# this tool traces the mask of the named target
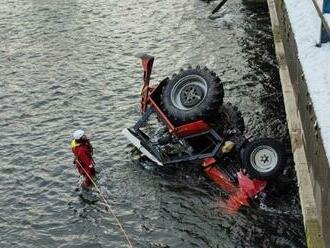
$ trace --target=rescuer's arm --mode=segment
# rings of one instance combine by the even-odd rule
[[[83,170],[80,165],[82,165],[77,156],[75,156],[74,159],[73,163],[74,163],[80,175],[83,175],[84,174]]]

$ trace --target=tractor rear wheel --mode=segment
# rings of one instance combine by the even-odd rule
[[[198,66],[195,68],[190,68],[180,71],[179,73],[174,75],[164,87],[162,93],[162,101],[163,107],[168,116],[178,123],[180,123],[202,119],[207,119],[213,116],[218,110],[221,105],[222,105],[224,93],[223,86],[219,78],[214,72],[209,70],[207,67],[201,68]]]

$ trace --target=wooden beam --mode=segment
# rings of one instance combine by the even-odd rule
[[[330,41],[330,26],[327,22],[324,16],[324,13],[328,13],[329,12],[324,12],[324,10],[329,10],[330,6],[329,7],[330,0],[324,0],[322,10],[316,0],[312,0],[316,10],[317,11],[322,23],[321,28],[320,44],[319,44],[320,46],[322,42],[323,43]]]

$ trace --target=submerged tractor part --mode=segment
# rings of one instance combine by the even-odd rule
[[[173,126],[173,130],[168,128],[168,134],[166,135],[167,145],[177,146],[182,148],[180,153],[176,154],[171,154],[167,153],[166,149],[163,149],[163,139],[154,139],[154,137],[145,132],[145,127],[151,115],[156,113],[157,114],[161,113],[151,107],[149,107],[132,128],[122,130],[122,132],[135,147],[151,160],[160,165],[171,165],[178,163],[194,161],[202,161],[203,159],[216,156],[219,152],[224,141],[207,123],[202,120],[175,127],[170,121],[168,126]],[[150,101],[152,101],[153,92],[150,97]]]
[[[237,175],[239,183],[239,185],[238,189],[235,193],[230,196],[226,202],[228,211],[232,213],[233,213],[237,212],[242,205],[246,206],[250,206],[249,199],[253,199],[254,198],[260,193],[264,190],[267,185],[267,181],[264,180],[252,179],[247,175],[246,175],[241,172],[240,171]]]
[[[225,191],[229,193],[233,193],[237,191],[238,188],[237,187],[234,183],[230,181],[228,177],[214,166],[217,161],[213,158],[207,158],[209,159],[205,159],[203,163],[204,171],[209,177],[211,179],[221,188],[225,190]]]
[[[255,197],[264,190],[268,182],[264,180],[252,179],[246,174],[241,171],[237,173],[238,184],[231,181],[222,171],[218,169],[214,166],[217,161],[214,158],[204,159],[203,167],[204,165],[204,171],[212,181],[225,191],[230,194],[228,199],[223,203],[223,207],[229,211],[227,212],[233,213],[237,212],[242,205],[246,206],[250,206],[249,199]]]
[[[245,129],[245,125],[244,120],[242,114],[238,109],[237,107],[232,105],[230,102],[225,102],[219,109],[218,114],[214,117],[215,127],[219,133],[223,134],[225,131],[232,130],[237,130],[241,132],[242,133],[244,133]]]
[[[131,130],[126,128],[124,129],[123,129],[122,133],[131,143],[147,157],[152,161],[161,166],[163,166],[163,163],[156,158],[148,149],[141,144],[141,142],[138,137],[137,138]]]

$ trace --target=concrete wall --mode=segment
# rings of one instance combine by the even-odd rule
[[[309,95],[303,71],[298,57],[298,53],[294,35],[292,31],[285,4],[283,0],[274,0],[279,26],[278,32],[284,45],[285,55],[290,77],[292,84],[296,103],[301,120],[303,132],[302,140],[302,144],[304,147],[309,171],[313,189],[317,212],[319,218],[321,223],[321,227],[325,241],[326,247],[330,247],[330,169],[323,145],[322,139],[314,111],[313,104]]]

